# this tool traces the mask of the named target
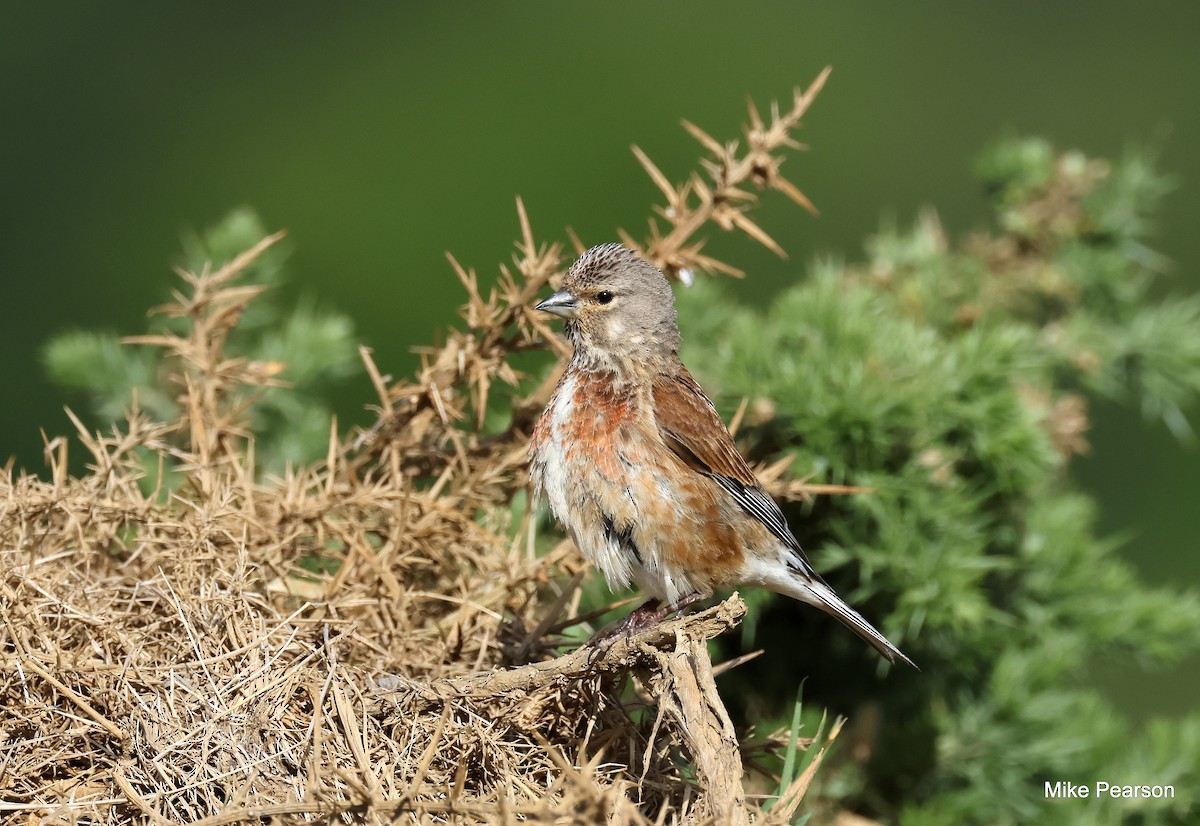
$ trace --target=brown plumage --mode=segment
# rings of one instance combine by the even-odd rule
[[[806,602],[834,615],[891,661],[912,662],[833,592],[813,570],[778,507],[755,478],[709,399],[678,358],[680,339],[671,285],[654,266],[618,243],[588,249],[569,269],[559,290],[536,308],[563,317],[575,352],[534,430],[531,447],[531,471],[536,495],[546,500],[586,557],[602,572],[613,589],[636,583],[651,600],[634,615],[660,617],[659,603],[674,608],[711,594],[715,589],[743,584],[762,586]]]

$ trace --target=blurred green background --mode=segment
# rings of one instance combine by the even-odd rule
[[[751,274],[740,290],[748,300],[765,302],[818,255],[854,259],[881,220],[909,224],[922,205],[934,206],[953,237],[980,225],[987,211],[971,162],[990,142],[1007,133],[1039,135],[1099,157],[1117,157],[1129,146],[1151,147],[1179,187],[1167,200],[1154,246],[1175,263],[1174,290],[1196,291],[1200,236],[1189,224],[1200,211],[1199,5],[1183,3],[1076,2],[869,4],[527,3],[516,9],[494,4],[6,4],[0,15],[0,267],[5,296],[0,361],[7,394],[0,411],[0,454],[35,472],[42,468],[40,431],[69,432],[64,396],[46,381],[38,350],[53,333],[77,327],[139,332],[147,309],[167,296],[185,229],[209,225],[240,203],[254,206],[271,226],[288,229],[298,290],[351,316],[384,371],[403,375],[417,363],[410,350],[453,319],[460,289],[443,256],[447,250],[488,277],[510,256],[516,231],[513,196],[523,196],[540,239],[561,239],[568,224],[589,244],[614,239],[617,225],[639,233],[656,194],[628,149],[636,142],[676,180],[690,170],[700,150],[677,125],[684,116],[720,138],[734,135],[744,116],[743,97],[786,98],[828,63],[835,71],[801,133],[813,150],[788,162],[786,171],[823,212],[816,220],[778,198],[757,216],[793,257],[782,262],[744,238],[715,238],[712,249]],[[1076,479],[1101,502],[1103,533],[1128,535],[1125,554],[1151,583],[1200,581],[1199,455],[1129,410],[1096,404],[1092,455],[1075,466]],[[1097,674],[1133,718],[1194,708],[1200,661],[1150,679],[1134,666],[1097,664]],[[339,405],[343,423],[370,421],[366,379],[348,385]]]

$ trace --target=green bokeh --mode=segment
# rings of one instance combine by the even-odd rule
[[[1178,290],[1196,290],[1200,237],[1189,223],[1200,211],[1199,6],[1181,3],[1142,5],[1122,2],[865,4],[729,3],[484,4],[8,4],[0,15],[0,273],[4,299],[0,365],[8,392],[0,413],[0,456],[40,471],[41,427],[51,434],[68,431],[63,396],[47,384],[37,350],[55,332],[76,327],[139,331],[147,308],[166,297],[184,229],[210,224],[235,205],[252,204],[271,226],[288,228],[295,253],[290,265],[302,291],[352,316],[383,371],[401,375],[416,365],[411,350],[452,319],[460,291],[442,255],[447,250],[488,277],[509,257],[516,226],[513,197],[522,195],[541,238],[563,238],[568,224],[588,243],[612,240],[617,225],[639,231],[655,194],[627,148],[636,141],[675,179],[686,173],[698,152],[677,124],[685,116],[721,137],[733,135],[743,117],[742,97],[783,97],[829,63],[835,71],[801,135],[813,148],[786,169],[823,211],[816,220],[777,198],[762,223],[793,255],[784,263],[741,238],[717,238],[711,247],[751,272],[741,294],[764,302],[817,255],[854,258],[882,218],[908,223],[922,205],[932,205],[955,236],[978,226],[986,213],[970,164],[980,150],[1006,131],[1040,135],[1095,156],[1115,157],[1129,144],[1153,146],[1180,188],[1167,200],[1156,247],[1177,263]],[[1127,554],[1151,582],[1200,582],[1197,453],[1127,410],[1098,406],[1093,434],[1095,453],[1077,464],[1076,475],[1101,503],[1103,532],[1130,532]],[[1098,663],[1097,671],[1134,716],[1193,708],[1196,662],[1152,680],[1131,666]],[[365,379],[342,398],[342,422],[367,421]]]

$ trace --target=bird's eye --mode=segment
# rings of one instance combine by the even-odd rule
[[[605,305],[611,303],[615,295],[610,291],[605,290],[598,293],[596,297],[598,302]]]

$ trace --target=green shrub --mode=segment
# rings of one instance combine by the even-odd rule
[[[1101,822],[1183,822],[1200,786],[1200,717],[1154,722],[1142,732],[1117,715],[1088,678],[1088,663],[1116,657],[1169,664],[1200,644],[1200,604],[1194,591],[1147,587],[1094,529],[1095,503],[1074,487],[1066,471],[1071,457],[1086,449],[1086,392],[1135,404],[1184,433],[1183,411],[1200,391],[1200,301],[1195,297],[1152,300],[1158,258],[1141,246],[1149,218],[1166,184],[1136,155],[1113,167],[1075,153],[1057,154],[1044,142],[1011,140],[991,151],[979,166],[996,204],[997,229],[951,247],[931,214],[907,232],[886,232],[871,241],[862,264],[820,263],[763,311],[739,306],[712,280],[680,293],[686,361],[716,395],[727,416],[747,397],[753,414],[738,440],[761,460],[793,455],[792,472],[872,490],[792,508],[788,518],[820,571],[920,665],[920,674],[894,668],[885,682],[872,677],[878,658],[829,619],[775,598],[758,621],[757,640],[768,654],[727,677],[744,715],[787,714],[778,702],[806,674],[805,705],[879,723],[860,737],[871,758],[865,770],[822,771],[827,790],[847,805],[908,823],[1065,822],[1091,804],[1086,818]],[[1076,803],[1044,800],[1044,780],[1175,783],[1176,799]]]

